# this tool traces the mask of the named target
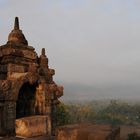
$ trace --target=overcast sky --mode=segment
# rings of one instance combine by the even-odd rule
[[[49,65],[56,70],[56,74],[54,78],[59,84],[65,87],[63,100],[76,99],[81,99],[88,100],[86,99],[123,98],[140,99],[140,0],[0,0],[0,43],[1,45],[6,43],[9,32],[12,30],[13,26],[14,17],[17,16],[20,18],[20,26],[30,45],[34,47],[39,55],[42,47],[46,48],[47,55],[49,59]]]

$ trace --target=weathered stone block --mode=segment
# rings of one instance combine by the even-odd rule
[[[7,65],[0,65],[0,71],[1,73],[5,73],[9,70],[7,70]]]
[[[8,64],[8,72],[15,72],[24,73],[26,69],[25,66],[23,66],[15,64]]]
[[[46,124],[47,120],[46,116],[30,116],[32,117],[27,117],[21,118],[16,120],[16,134],[17,136],[28,137],[32,137],[46,134],[46,129],[47,131]]]

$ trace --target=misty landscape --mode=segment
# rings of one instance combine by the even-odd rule
[[[62,140],[140,140],[140,47],[140,0],[45,0],[26,0],[22,1],[16,0],[0,0],[0,30],[1,34],[0,43],[0,139],[16,139],[55,140],[53,139]],[[14,25],[13,25],[13,18],[15,18]]]
[[[65,0],[57,1],[56,0],[50,1],[32,1],[34,0],[20,2],[16,0],[11,1],[7,0],[1,0],[0,3],[1,11],[0,9],[1,25],[0,31],[2,34],[0,44],[5,43],[12,24],[10,21],[17,15],[21,18],[21,25],[30,44],[39,52],[42,46],[46,48],[47,55],[50,60],[50,66],[56,68],[56,73],[55,80],[63,82],[65,89],[65,98],[72,98],[70,99],[78,98],[77,94],[85,96],[86,93],[89,99],[101,98],[128,98],[135,99],[139,98],[140,87],[139,73],[140,69],[139,62],[140,58],[139,51],[140,21],[139,8],[140,4],[139,0],[128,1],[116,0],[115,1],[109,0],[105,1],[101,0],[80,0],[63,1]],[[22,10],[26,6],[26,11]],[[80,96],[78,97],[83,99],[85,98]]]

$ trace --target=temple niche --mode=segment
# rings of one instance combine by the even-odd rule
[[[54,128],[53,127],[55,122],[53,116],[53,109],[59,102],[58,98],[63,95],[63,87],[56,84],[53,80],[53,75],[56,74],[54,70],[49,68],[48,63],[48,59],[45,52],[45,49],[43,48],[40,56],[38,56],[33,47],[28,45],[28,42],[19,27],[19,21],[17,17],[15,19],[14,28],[9,35],[7,43],[4,45],[0,46],[0,136],[5,135],[15,135],[15,123],[16,119],[19,119],[25,117],[40,115],[44,115],[47,119],[46,123],[47,129],[47,133],[51,135]]]

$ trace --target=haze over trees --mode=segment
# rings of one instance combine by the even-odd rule
[[[94,101],[82,103],[70,103],[60,104],[58,107],[57,111],[58,121],[58,125],[70,124],[77,123],[99,123],[117,125],[135,125],[140,123],[140,103],[130,103],[117,100],[110,100],[109,102],[103,101]]]

